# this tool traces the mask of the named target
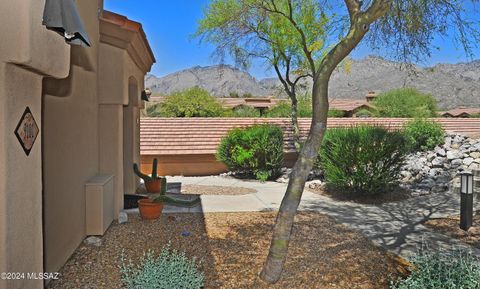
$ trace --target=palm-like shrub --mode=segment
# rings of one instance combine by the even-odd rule
[[[165,101],[161,104],[158,115],[164,117],[220,117],[224,115],[224,110],[220,103],[205,90],[198,87],[194,87],[184,91],[171,94],[172,95],[166,97]]]
[[[454,250],[451,252],[444,253],[427,249],[423,249],[413,260],[414,269],[412,270],[411,275],[404,279],[396,282],[391,285],[391,289],[415,289],[419,288],[426,289],[432,289],[443,288],[448,289],[465,288],[480,288],[480,259],[469,252],[458,250]]]
[[[435,98],[430,95],[424,94],[412,88],[404,88],[402,89],[397,89],[381,94],[375,99],[374,104],[378,111],[379,116],[384,117],[400,117],[404,118],[419,117],[435,117],[437,105]]]
[[[444,131],[440,124],[433,121],[422,119],[415,119],[407,123],[404,128],[404,133],[409,143],[410,147],[412,151],[423,151],[432,149],[444,142]]]
[[[237,128],[232,130],[222,139],[217,151],[217,159],[225,164],[232,171],[248,173],[260,180],[266,180],[278,176],[282,165],[284,156],[283,147],[283,131],[278,126],[264,124],[256,125],[243,129]]]
[[[350,193],[367,194],[377,194],[389,189],[396,183],[399,173],[407,152],[406,146],[407,142],[401,132],[393,131],[388,131],[384,128],[373,126],[357,126],[349,128],[337,128],[329,129],[326,134],[320,152],[320,160],[319,165],[324,169],[326,182],[330,188],[342,190]]]
[[[138,264],[133,264],[131,260],[128,262],[122,252],[120,268],[122,276],[122,281],[127,289],[136,289],[140,288],[157,289],[183,288],[188,289],[193,289],[202,288],[204,283],[204,274],[198,270],[194,259],[190,261],[184,254],[170,249],[170,245],[167,245],[156,258],[153,251],[147,251],[140,260]]]

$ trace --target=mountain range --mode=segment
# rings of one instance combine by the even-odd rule
[[[459,106],[480,107],[480,60],[465,63],[451,64],[439,64],[432,67],[411,66],[407,67],[399,63],[387,60],[377,56],[369,56],[362,59],[349,61],[349,69],[339,66],[332,76],[329,88],[330,97],[338,99],[363,99],[368,91],[374,91],[378,93],[401,87],[413,87],[422,92],[433,95],[438,101],[440,108],[447,109]],[[282,87],[277,78],[269,78],[258,80],[252,77],[249,73],[228,65],[216,65],[204,67],[199,66],[179,71],[160,78],[150,74],[145,78],[145,86],[158,94],[166,95],[195,86],[202,87],[217,97],[228,97],[233,91],[239,95],[248,94],[258,97],[272,96],[279,97],[284,97]],[[311,87],[311,79],[302,82],[302,86],[308,91]]]

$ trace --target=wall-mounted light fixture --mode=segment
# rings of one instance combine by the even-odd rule
[[[145,101],[149,102],[150,97],[152,93],[152,91],[148,88],[144,89],[141,94],[141,98],[144,102]]]

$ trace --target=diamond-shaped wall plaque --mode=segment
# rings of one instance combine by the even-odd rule
[[[32,148],[39,133],[39,129],[31,112],[28,106],[26,108],[15,130],[15,134],[21,145],[24,151],[27,156],[29,155]]]

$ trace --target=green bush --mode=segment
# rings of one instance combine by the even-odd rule
[[[266,124],[262,124],[242,129],[238,128],[232,130],[222,139],[217,151],[217,159],[225,164],[231,171],[248,173],[252,175],[257,179],[264,181],[278,176],[283,163],[284,154],[283,149],[283,132],[281,128],[277,126]]]
[[[476,114],[472,114],[468,117],[471,118],[480,118],[480,113],[474,113]]]
[[[465,288],[480,288],[480,260],[474,255],[468,252],[459,250],[453,250],[453,252],[445,253],[426,249],[421,251],[413,260],[413,264],[415,267],[411,273],[411,275],[404,279],[396,282],[391,285],[391,289],[415,289],[419,288],[426,289],[432,289],[443,288],[448,289]]]
[[[194,259],[190,260],[186,257],[184,253],[180,253],[174,250],[170,250],[170,245],[167,245],[156,258],[153,251],[147,251],[140,260],[138,264],[133,264],[131,260],[127,261],[122,251],[120,268],[122,277],[121,278],[127,289],[150,288],[166,289],[175,288],[192,288],[190,289],[202,288],[204,284],[204,274],[198,270]]]
[[[232,110],[231,115],[233,117],[260,117],[261,115],[259,110],[254,108],[250,106],[244,105],[242,105],[237,107]]]
[[[286,100],[277,104],[277,105],[271,108],[265,113],[264,117],[274,118],[272,117],[290,118],[291,116],[292,109],[290,100]],[[298,98],[297,109],[298,117],[312,117],[311,98],[307,96],[303,96]]]
[[[437,102],[433,96],[421,93],[415,89],[409,88],[402,89],[397,89],[381,94],[375,99],[374,104],[378,111],[378,115],[382,117],[403,117],[401,118],[436,117]]]
[[[205,90],[198,87],[194,87],[184,91],[175,93],[165,98],[165,100],[161,105],[159,110],[162,117],[219,117],[223,116],[225,112],[221,104]]]
[[[153,104],[147,104],[146,110],[147,112],[147,116],[150,117],[161,117],[162,115],[161,110],[160,112],[161,106],[161,104],[159,103],[155,103]]]
[[[407,140],[412,151],[421,151],[430,150],[436,147],[435,146],[443,144],[444,140],[444,131],[440,124],[436,123],[437,122],[421,119],[415,119],[407,123],[404,128],[404,134]]]
[[[328,117],[343,117],[345,116],[345,112],[340,110],[332,109],[331,108],[328,112]]]
[[[384,192],[396,184],[400,170],[405,158],[407,152],[406,147],[406,140],[402,133],[395,131],[388,131],[384,128],[373,126],[358,126],[349,128],[335,128],[327,130],[320,150],[319,163],[320,167],[324,169],[326,183],[329,188],[342,190],[348,193],[375,195]]]
[[[372,117],[376,114],[370,110],[366,109],[361,109],[355,113],[355,117],[359,117],[360,118],[365,117],[363,118],[368,117]]]

